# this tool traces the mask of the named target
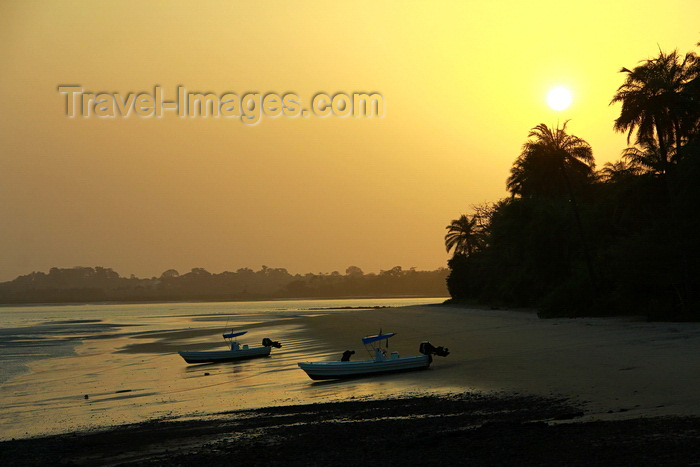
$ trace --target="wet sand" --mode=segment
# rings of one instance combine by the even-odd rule
[[[235,364],[187,366],[173,351],[185,341],[205,348],[219,328],[208,323],[193,329],[127,335],[87,343],[77,357],[39,362],[32,373],[3,386],[2,439],[71,432],[61,437],[29,439],[0,443],[1,463],[38,464],[47,461],[37,454],[50,446],[63,461],[95,465],[172,460],[188,465],[207,459],[217,463],[283,461],[284,452],[294,464],[322,463],[322,459],[344,465],[385,448],[405,461],[421,459],[430,465],[430,453],[449,463],[452,449],[469,459],[469,453],[457,446],[471,446],[473,460],[485,463],[517,460],[509,449],[522,450],[527,439],[533,447],[523,459],[585,464],[586,456],[567,457],[567,437],[573,433],[587,452],[610,456],[606,439],[637,460],[664,459],[671,461],[698,454],[700,403],[700,326],[696,324],[652,323],[621,319],[539,320],[533,313],[425,306],[348,312],[258,323],[251,326],[251,338],[270,337],[283,341],[283,348],[268,359]],[[296,365],[296,361],[337,359],[345,349],[357,350],[355,358],[361,358],[360,337],[380,330],[397,332],[389,349],[405,355],[416,354],[419,341],[450,347],[451,356],[436,359],[429,370],[338,382],[312,382]],[[349,427],[343,420],[363,412],[346,440],[341,435]],[[139,422],[143,424],[95,432],[99,428]],[[404,457],[419,442],[423,454]],[[558,446],[559,457],[540,457]],[[352,400],[360,406],[329,403]],[[173,432],[159,442],[157,432]],[[414,398],[391,402],[386,399],[408,396]],[[243,412],[260,407],[277,407],[260,411]],[[493,446],[492,453],[477,446]],[[356,454],[358,442],[365,450]],[[395,408],[384,414],[382,407]]]
[[[4,465],[181,465],[188,466],[215,465],[288,466],[329,465],[350,466],[376,464],[393,466],[412,465],[691,465],[697,462],[700,451],[698,418],[663,418],[589,422],[570,422],[579,415],[565,401],[528,396],[465,394],[457,396],[435,396],[369,401],[356,401],[280,407],[243,411],[190,421],[168,422],[156,421],[120,427],[111,430],[5,442],[0,444],[0,461]]]

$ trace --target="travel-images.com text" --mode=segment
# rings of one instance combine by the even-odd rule
[[[85,91],[81,85],[58,85],[58,92],[64,96],[65,116],[70,117],[126,118],[133,115],[145,118],[161,118],[166,115],[172,115],[181,118],[225,118],[238,119],[245,124],[256,125],[263,116],[273,118],[284,116],[289,118],[304,117],[343,117],[368,118],[384,116],[384,99],[380,93],[371,92],[336,93],[332,95],[320,92],[312,96],[310,110],[302,105],[302,100],[296,93],[250,92],[241,95],[231,92],[218,94],[211,92],[190,92],[183,86],[178,86],[176,99],[169,100],[164,99],[162,86],[154,86],[153,92],[130,92],[126,94],[117,93]]]

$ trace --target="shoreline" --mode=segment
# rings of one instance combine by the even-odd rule
[[[506,310],[441,305],[437,306],[417,306],[335,315],[299,318],[310,334],[321,336],[338,355],[345,349],[352,349],[353,339],[376,332],[381,326],[385,332],[398,332],[391,345],[403,355],[416,354],[418,341],[429,340],[433,345],[449,347],[451,354],[446,358],[436,358],[430,369],[430,376],[421,381],[428,389],[503,391],[541,396],[562,395],[576,399],[585,405],[586,420],[611,420],[629,418],[667,416],[700,416],[700,395],[693,388],[700,387],[700,357],[696,350],[700,345],[700,323],[650,322],[633,317],[564,318],[540,319],[535,311],[526,309]]]
[[[74,378],[65,376],[55,363],[39,365],[37,376],[26,378],[23,388],[32,388],[52,370],[75,386],[59,398],[73,422],[88,421],[92,413],[104,414],[102,418],[82,425],[72,433],[0,442],[2,456],[21,455],[21,450],[59,449],[70,462],[92,466],[103,463],[73,455],[91,450],[79,440],[120,437],[122,449],[145,463],[179,459],[187,466],[209,456],[218,464],[227,460],[220,453],[242,448],[254,466],[256,458],[281,461],[266,451],[270,446],[292,455],[294,440],[302,439],[313,450],[310,432],[323,439],[312,421],[336,420],[341,432],[355,411],[371,412],[359,423],[372,434],[362,442],[371,444],[376,435],[392,445],[421,443],[412,433],[433,439],[420,423],[430,425],[448,438],[438,446],[459,439],[476,449],[492,437],[530,439],[529,429],[545,430],[541,434],[559,439],[569,429],[586,439],[591,452],[598,452],[600,436],[611,437],[643,451],[646,438],[680,442],[683,451],[698,454],[687,441],[700,445],[700,396],[694,389],[700,386],[700,325],[689,323],[648,323],[625,318],[587,318],[542,320],[529,310],[496,310],[448,306],[417,305],[398,308],[355,309],[257,322],[250,330],[255,339],[268,335],[283,342],[282,351],[263,362],[201,367],[184,366],[180,358],[172,353],[175,335],[192,342],[207,342],[211,322],[193,329],[169,328],[90,342],[93,349],[81,348],[82,366]],[[416,354],[421,340],[448,347],[451,353],[447,358],[436,357],[429,370],[335,382],[312,382],[295,365],[296,361],[336,359],[345,349],[361,348],[360,338],[381,329],[398,334],[391,341],[391,350],[406,355]],[[155,454],[147,441],[165,427],[171,425],[182,443],[193,437],[192,445],[176,454],[161,450],[178,447],[165,439]],[[103,353],[118,359],[91,384],[90,400],[83,400],[79,382],[91,364],[100,369]],[[484,411],[508,415],[466,424],[461,414],[475,416]],[[353,442],[332,438],[333,449],[351,457],[348,447]],[[107,445],[93,449],[107,463],[112,448]],[[230,436],[239,429],[250,434],[243,442]],[[394,415],[380,415],[383,406],[394,406]],[[253,434],[262,430],[277,433],[270,439]],[[527,421],[510,417],[530,409]],[[15,465],[34,465],[32,459],[18,458]],[[195,435],[199,428],[212,434],[206,440]],[[482,451],[476,461],[488,463],[492,460]],[[299,422],[276,425],[287,417],[297,418]],[[137,418],[120,418],[123,410],[136,414]],[[126,398],[114,391],[134,389]],[[426,450],[445,460],[443,451]],[[387,433],[401,433],[396,439],[387,438]],[[365,404],[350,411],[347,404]],[[399,422],[406,430],[397,432],[394,427]],[[132,437],[144,439],[131,447]],[[335,422],[323,426],[335,431]],[[119,371],[108,375],[115,363]],[[569,463],[576,458],[558,458]],[[622,435],[625,430],[638,435]],[[221,406],[233,411],[220,412]],[[218,325],[211,332],[218,335]]]
[[[127,305],[150,304],[182,304],[191,303],[195,304],[208,303],[227,303],[260,302],[307,301],[361,300],[371,300],[375,299],[379,300],[402,299],[425,299],[432,298],[449,300],[449,296],[439,297],[431,295],[417,294],[419,295],[394,295],[372,296],[352,296],[330,297],[282,297],[260,298],[230,299],[223,299],[217,298],[207,299],[143,300],[116,300],[94,301],[62,302],[32,302],[0,303],[0,309],[4,308],[17,307],[68,306],[89,305]],[[443,305],[444,303],[435,303],[435,305]]]
[[[436,297],[432,295],[384,295],[380,296],[317,297],[295,298],[291,297],[279,298],[256,298],[228,300],[214,298],[210,299],[188,300],[184,299],[172,300],[109,300],[98,302],[94,301],[76,302],[42,302],[0,303],[0,310],[3,308],[25,308],[34,307],[99,305],[138,305],[142,304],[146,305],[194,303],[196,304],[209,303],[280,302],[310,301],[309,302],[317,301],[320,302],[324,301],[343,300],[381,300],[404,299],[422,299],[431,298],[448,300],[450,297]],[[446,303],[436,303],[433,305],[443,305]]]
[[[577,421],[582,413],[565,399],[545,398],[524,395],[463,393],[438,396],[421,396],[272,407],[214,414],[194,420],[154,420],[102,430],[0,442],[0,464],[25,466],[61,464],[92,466],[100,465],[227,465],[233,463],[244,465],[354,465],[380,460],[387,465],[458,465],[468,463],[483,465],[563,464],[570,465],[629,465],[643,463],[682,465],[696,461],[700,453],[700,417],[663,417],[608,421]]]

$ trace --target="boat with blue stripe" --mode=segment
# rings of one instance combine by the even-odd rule
[[[280,348],[281,344],[268,338],[263,338],[261,346],[250,347],[246,344],[242,345],[236,338],[245,334],[247,331],[232,332],[223,334],[223,337],[227,342],[230,349],[217,351],[179,351],[178,353],[188,364],[214,363],[239,360],[248,359],[259,357],[266,357],[270,355],[272,347]]]
[[[380,331],[377,335],[365,336],[362,341],[371,358],[367,360],[351,361],[351,356],[356,352],[349,350],[345,351],[340,361],[322,362],[299,362],[298,366],[313,380],[341,379],[397,372],[427,369],[432,362],[432,355],[448,356],[449,352],[447,348],[433,346],[428,342],[422,342],[419,347],[420,355],[401,357],[398,352],[388,353],[388,339],[396,333],[384,333]]]

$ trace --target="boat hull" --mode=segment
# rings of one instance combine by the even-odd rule
[[[429,355],[418,355],[414,356],[395,358],[379,361],[370,360],[341,362],[301,362],[297,364],[313,380],[340,379],[351,378],[388,373],[427,369],[431,363]]]
[[[179,355],[189,364],[208,363],[214,363],[248,359],[252,358],[270,356],[271,347],[256,347],[247,349],[215,351],[178,351]]]

